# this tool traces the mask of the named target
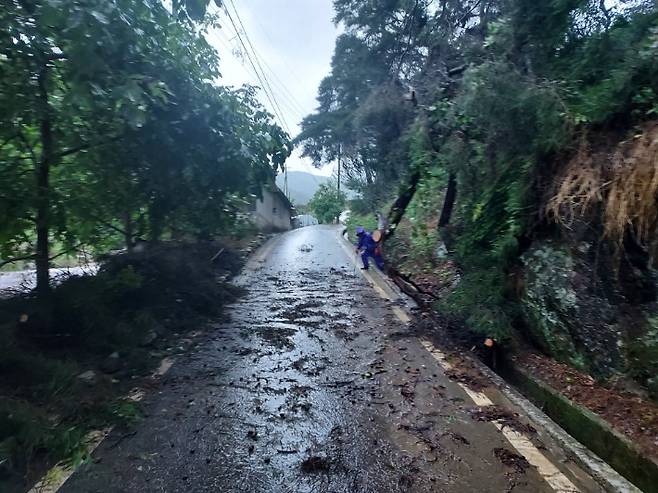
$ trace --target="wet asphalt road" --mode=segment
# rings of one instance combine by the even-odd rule
[[[380,298],[340,246],[335,227],[317,226],[288,232],[266,246],[267,257],[252,260],[239,280],[249,293],[230,309],[231,322],[218,323],[191,353],[180,358],[144,400],[146,418],[128,433],[116,429],[95,452],[93,461],[85,465],[63,486],[63,492],[471,492],[538,492],[553,491],[532,466],[525,468],[503,463],[501,449],[510,450],[510,445],[492,423],[473,419],[473,403],[392,312],[394,304]],[[581,491],[598,491],[584,476],[563,457],[551,456]]]

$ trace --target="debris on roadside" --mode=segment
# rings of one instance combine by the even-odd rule
[[[520,421],[518,415],[496,405],[478,407],[469,409],[472,419],[483,422],[498,422],[503,428],[507,427],[519,432],[533,435],[537,433],[537,430],[529,424],[525,424]]]
[[[460,362],[460,366],[445,371],[446,376],[452,380],[466,385],[470,388],[476,391],[479,391],[490,386],[489,382],[483,374],[477,369],[472,367],[464,366]]]
[[[401,386],[400,390],[400,394],[406,399],[409,400],[413,400],[413,399],[415,395],[415,384],[411,382],[406,382],[405,384]]]
[[[530,463],[522,456],[511,451],[505,448],[494,448],[494,455],[505,465],[513,469],[516,473],[523,474],[530,467]]]
[[[306,474],[314,474],[322,472],[328,472],[331,466],[331,462],[328,458],[320,456],[311,456],[306,459],[300,464],[301,471]]]

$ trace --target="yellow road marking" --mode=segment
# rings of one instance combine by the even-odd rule
[[[388,301],[395,297],[395,293],[387,293],[384,287],[390,290],[389,286],[382,286],[373,276],[369,271],[361,270],[360,271],[363,276],[370,284],[380,297]],[[360,268],[359,262],[354,252],[348,249],[348,244],[340,234],[340,231],[338,234],[338,241],[341,247],[345,252],[350,260],[355,266]],[[393,306],[392,310],[399,320],[406,324],[412,320],[407,313],[398,306]]]
[[[52,467],[46,474],[28,493],[56,493],[73,474],[77,468],[61,463]],[[96,449],[109,434],[114,427],[110,427],[103,430],[94,430],[87,434],[85,438],[85,447],[88,454],[92,454]]]
[[[166,358],[163,358],[159,366],[152,375],[153,377],[157,377],[162,376],[168,372],[169,370],[173,365],[175,360],[173,358],[169,357],[164,357]]]
[[[411,318],[407,315],[407,313],[403,311],[400,307],[394,306],[393,305],[392,310],[399,320],[406,324],[410,322]]]

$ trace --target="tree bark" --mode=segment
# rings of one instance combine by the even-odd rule
[[[36,229],[37,239],[35,260],[37,282],[36,289],[38,298],[47,297],[50,293],[50,282],[49,269],[50,265],[49,242],[50,220],[49,216],[50,202],[50,187],[49,178],[54,152],[54,147],[51,114],[48,97],[48,65],[45,64],[38,76],[39,100],[39,111],[41,116],[40,127],[41,155],[35,166],[36,183],[37,187],[36,208]]]
[[[438,224],[438,228],[447,226],[450,222],[451,217],[454,205],[456,199],[457,189],[457,183],[455,174],[451,172],[449,175],[447,188],[441,213]]]
[[[132,218],[130,212],[126,211],[124,214],[124,232],[125,244],[126,248],[129,253],[133,251],[134,247],[134,242],[133,223]]]
[[[149,206],[149,213],[148,217],[149,225],[149,241],[152,243],[158,243],[162,237],[164,226],[165,215],[164,212],[164,206],[158,198],[154,198]]]
[[[415,194],[421,174],[416,170],[410,177],[406,188],[404,189],[391,208],[388,215],[388,226],[383,240],[385,240],[392,236],[405,213],[407,207]]]

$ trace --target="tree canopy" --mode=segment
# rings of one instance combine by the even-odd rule
[[[534,237],[556,234],[555,222],[566,222],[587,205],[603,214],[605,225],[598,219],[587,222],[587,240],[610,250],[630,244],[638,251],[650,251],[648,224],[655,238],[658,185],[649,177],[656,166],[646,160],[651,151],[645,146],[644,164],[633,157],[623,173],[605,168],[606,160],[581,162],[575,159],[616,140],[648,142],[642,133],[658,114],[658,9],[652,0],[605,2],[597,0],[384,0],[335,0],[336,20],[345,27],[335,46],[331,70],[319,87],[316,110],[305,118],[296,142],[318,166],[336,159],[341,152],[349,185],[373,211],[390,205],[388,238],[402,223],[408,234],[400,242],[408,259],[408,248],[433,254],[442,239],[464,275],[456,296],[459,315],[472,318],[473,324],[492,335],[520,320],[518,306],[511,309],[509,283]],[[563,163],[576,162],[565,171]]]
[[[318,188],[308,205],[308,206],[320,223],[331,223],[338,217],[343,210],[346,202],[346,197],[345,193],[339,190],[335,183],[322,183]]]
[[[564,145],[569,129],[582,124],[608,125],[620,115],[650,109],[656,100],[655,42],[656,8],[650,0],[624,1],[611,6],[597,0],[552,0],[539,4],[527,0],[489,1],[388,0],[380,3],[361,0],[335,0],[336,20],[346,27],[336,44],[330,73],[319,87],[317,111],[305,118],[297,142],[318,165],[336,159],[340,147],[352,187],[377,199],[393,191],[400,180],[414,172],[412,143],[417,132],[426,132],[427,151],[422,160],[425,167],[432,156],[446,168],[460,174],[460,181],[490,183],[503,171],[495,162],[504,160],[506,150],[517,149],[519,142],[527,153],[554,151]],[[464,158],[464,152],[478,153],[483,160],[474,170],[457,163],[474,162]],[[483,179],[487,169],[495,171]],[[452,153],[459,146],[458,156]]]
[[[3,262],[16,258],[36,259],[39,291],[48,291],[48,269],[53,242],[70,250],[83,243],[105,250],[116,243],[118,234],[129,248],[139,236],[153,240],[185,234],[212,235],[235,220],[235,213],[252,194],[259,194],[261,185],[272,178],[290,153],[289,139],[257,101],[254,88],[232,90],[218,85],[219,55],[204,38],[203,14],[210,3],[206,0],[175,1],[170,11],[158,0],[133,0],[68,2],[59,0],[11,0],[0,13],[0,104],[4,115],[0,128],[0,256]]]

